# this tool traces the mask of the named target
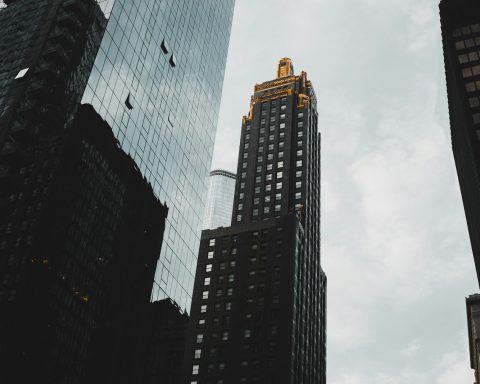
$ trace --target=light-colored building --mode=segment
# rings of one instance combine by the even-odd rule
[[[219,227],[227,227],[231,225],[232,212],[233,206],[236,179],[236,175],[230,172],[223,170],[214,170],[210,173],[208,194],[203,223],[203,229],[215,229]]]

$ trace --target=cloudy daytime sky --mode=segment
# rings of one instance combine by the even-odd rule
[[[449,384],[472,383],[474,379],[469,366],[466,323],[465,296],[478,291],[466,224],[451,147],[443,60],[437,0],[237,0],[214,157],[212,167],[236,171],[237,157],[242,115],[247,113],[254,84],[273,79],[278,59],[286,56],[292,58],[296,72],[306,71],[314,86],[318,98],[319,128],[322,134],[322,263],[328,277],[327,326],[328,348],[328,384]]]

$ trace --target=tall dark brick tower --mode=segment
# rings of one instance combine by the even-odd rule
[[[223,383],[325,383],[326,363],[326,277],[320,264],[320,136],[318,129],[315,93],[305,71],[295,76],[291,59],[280,59],[276,79],[255,86],[249,114],[243,118],[232,223],[232,227],[203,231],[200,247],[187,342],[184,372],[184,384]]]

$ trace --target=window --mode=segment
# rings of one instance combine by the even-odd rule
[[[241,221],[242,219],[242,215],[237,215],[237,221]]]
[[[215,244],[215,239],[210,239],[209,244],[210,246],[214,246]]]
[[[465,49],[465,45],[464,41],[459,41],[455,43],[455,46],[457,50],[460,50]]]
[[[285,123],[281,122],[283,123],[280,123],[279,127],[281,128],[279,129],[284,129],[285,127]]]
[[[239,195],[239,199],[243,199],[244,198],[244,194],[242,191]]]
[[[283,161],[279,161],[278,163],[277,161],[277,168],[283,168],[283,163],[284,165]]]
[[[282,179],[283,175],[283,172],[279,171],[281,172],[277,172],[276,178],[278,179]]]
[[[233,288],[228,288],[227,291],[227,296],[232,296],[233,294]]]
[[[263,157],[262,156],[258,156],[257,161],[257,163],[262,163],[263,161]]]
[[[259,194],[260,192],[260,187],[255,187],[254,192],[255,194]]]
[[[281,200],[281,193],[276,193],[275,199],[277,200]]]
[[[193,375],[198,375],[199,373],[199,365],[193,365],[192,372]]]
[[[297,125],[299,127],[303,127],[303,121],[299,121]]]
[[[264,118],[261,119],[261,124],[263,124],[264,125],[266,121],[266,119]]]
[[[207,309],[207,305],[202,305],[200,308],[200,313],[206,313]]]
[[[276,205],[275,206],[275,212],[277,212],[281,211],[281,206],[282,205],[278,204]]]
[[[221,304],[220,303],[216,303],[214,307],[215,312],[220,312],[221,308]]]
[[[243,154],[243,158],[246,159],[248,158],[248,152],[244,152]]]
[[[284,147],[284,143],[282,140],[280,143],[279,141],[278,147],[281,149],[285,148]]]
[[[166,54],[169,52],[169,47],[164,38],[161,43],[161,48],[163,53]]]
[[[233,282],[234,280],[234,275],[233,274],[229,274],[228,277],[228,282]]]
[[[301,199],[302,193],[300,192],[296,192],[295,195],[295,199]]]
[[[237,253],[237,248],[232,248],[231,253],[232,255],[236,255]],[[234,241],[236,241],[235,238]]]
[[[272,174],[267,174],[266,177],[266,181],[271,181],[272,179]]]
[[[219,266],[220,271],[221,270],[225,270],[226,268],[226,264],[225,262],[221,262]]]
[[[223,332],[222,336],[222,340],[225,341],[229,340],[228,339],[228,334],[229,336],[228,332]]]
[[[303,137],[303,131],[298,131],[297,136],[299,137]]]
[[[285,114],[281,114],[280,117],[280,119],[285,119],[286,114],[285,116]]]
[[[278,333],[278,327],[276,326],[272,326],[270,330],[271,335],[277,335]]]
[[[297,162],[296,160],[296,167],[301,167],[302,165],[302,160],[298,160]]]
[[[208,277],[204,279],[204,286],[206,286],[210,285],[211,278],[209,277]]]
[[[281,105],[281,109],[282,111],[286,109],[286,105]]]
[[[225,310],[229,311],[229,309],[230,311],[232,306],[231,302],[226,302],[225,305]]]
[[[240,189],[244,189],[245,187],[245,182],[241,182],[240,187]]]
[[[274,134],[270,134],[269,137],[269,141],[274,141]]]
[[[251,330],[249,329],[245,329],[244,332],[244,338],[250,338],[251,336]]]
[[[270,211],[270,207],[266,206],[268,207],[264,207],[264,213],[269,213]]]
[[[269,201],[270,203],[270,197],[268,194],[266,197],[265,195],[264,202],[268,203]]]
[[[301,113],[298,113],[297,117],[298,115],[298,119],[302,119],[303,117],[303,112],[299,112]]]
[[[267,171],[274,169],[273,168],[273,164],[269,163],[271,164],[267,164]]]
[[[261,136],[259,139],[259,143],[261,144],[264,143],[264,136]]]
[[[243,203],[239,203],[237,209],[240,210],[238,211],[243,210]]]
[[[25,69],[21,69],[18,73],[15,78],[15,80],[18,79],[22,78],[26,75],[29,70],[29,68],[23,68]]]
[[[206,272],[211,272],[212,270],[212,264],[207,264],[206,267]]]
[[[177,62],[175,55],[174,56],[173,52],[169,60],[169,63],[172,68],[176,66]]]
[[[297,141],[297,146],[300,147],[304,144],[303,143],[302,140],[298,140],[300,141]]]
[[[285,134],[284,132],[280,132],[279,134],[279,138],[282,139],[284,138]]]
[[[250,123],[249,125],[248,123],[246,126],[246,131],[250,131],[251,127]]]
[[[300,189],[302,185],[301,181],[297,181],[296,184],[296,189]]]
[[[471,108],[475,108],[480,106],[480,99],[478,97],[474,97],[469,99],[469,103]]]
[[[271,122],[275,122],[275,118],[276,120],[275,116],[271,116],[270,121]]]
[[[276,189],[281,189],[282,187],[282,182],[278,182],[277,184],[276,182]]]
[[[203,291],[202,295],[202,299],[208,299],[209,295],[209,291]]]
[[[267,184],[265,189],[267,192],[271,191],[271,184]]]
[[[217,289],[216,294],[217,297],[221,297],[223,294],[223,290],[221,289]]]
[[[212,259],[214,255],[214,251],[209,251],[207,255],[208,260],[209,259]]]
[[[196,340],[197,344],[203,343],[203,334],[198,334]]]
[[[199,319],[198,321],[198,325],[199,327],[203,327],[205,324],[205,319]]]
[[[258,216],[258,209],[256,208],[254,209],[253,210],[252,215],[254,216]]]
[[[273,161],[273,154],[271,153],[270,152],[267,156],[267,160],[271,161],[272,159]]]
[[[473,120],[475,124],[479,124],[480,122],[480,113],[476,113],[474,114],[473,115]]]
[[[296,173],[296,177],[301,177],[302,175],[302,171],[301,170],[297,170]]]
[[[249,143],[248,142],[244,144],[244,148],[245,150],[249,148]]]
[[[278,152],[278,158],[283,158],[284,154],[284,152],[282,151],[280,152]]]
[[[236,266],[236,262],[237,261],[234,260],[230,261],[229,266],[231,268],[232,268]]]

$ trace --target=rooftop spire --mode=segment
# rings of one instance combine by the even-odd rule
[[[277,78],[285,77],[294,75],[294,70],[292,62],[293,61],[289,58],[282,58],[279,63],[277,71]]]

